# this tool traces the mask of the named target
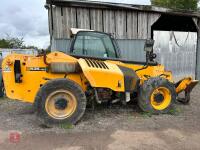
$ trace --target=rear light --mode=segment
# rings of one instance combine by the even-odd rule
[[[6,64],[9,65],[9,66],[13,64],[13,62],[9,59],[7,59]]]

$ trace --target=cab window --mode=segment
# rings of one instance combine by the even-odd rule
[[[90,32],[82,31],[77,34],[75,39],[74,44],[72,51],[73,54],[77,55],[81,55],[97,57],[107,57],[116,58],[116,52],[113,44],[111,39],[109,35],[103,33],[95,32]]]

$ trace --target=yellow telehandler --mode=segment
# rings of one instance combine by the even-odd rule
[[[28,102],[33,104],[39,117],[43,119],[45,123],[66,123],[76,124],[82,117],[88,104],[119,101],[124,104],[136,98],[139,106],[143,111],[155,114],[168,113],[177,99],[179,93],[185,92],[185,98],[180,100],[183,103],[188,103],[190,99],[190,93],[198,82],[190,77],[187,77],[176,83],[173,80],[172,73],[165,70],[164,66],[155,62],[156,54],[153,53],[153,40],[146,40],[144,51],[146,51],[146,62],[127,61],[120,58],[120,51],[112,35],[106,33],[79,29],[72,29],[72,38],[68,54],[57,51],[46,54],[44,51],[37,56],[18,54],[11,54],[4,59],[2,65],[3,78],[6,94],[11,99],[16,99],[24,102]]]

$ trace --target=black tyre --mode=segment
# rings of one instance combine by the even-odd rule
[[[45,124],[51,124],[64,123],[75,124],[80,120],[84,113],[86,108],[86,98],[84,93],[79,85],[73,81],[66,79],[56,79],[48,82],[40,88],[35,100],[35,108],[37,111],[38,116],[43,119]]]
[[[145,112],[151,113],[154,114],[169,113],[173,106],[176,99],[176,93],[174,85],[172,83],[165,79],[163,78],[157,77],[155,78],[151,78],[144,82],[140,89],[138,101],[139,107]]]

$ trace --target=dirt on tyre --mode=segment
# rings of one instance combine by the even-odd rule
[[[159,77],[155,77],[157,78],[150,78],[144,82],[144,83],[140,88],[138,100],[139,107],[145,112],[155,114],[159,114],[168,113],[173,109],[176,98],[176,93],[174,85],[166,79]]]
[[[57,124],[62,123],[75,124],[80,120],[84,113],[86,108],[86,98],[85,94],[79,85],[73,81],[66,79],[55,79],[49,81],[41,87],[36,97],[35,102],[35,108],[37,112],[37,115],[43,120],[45,124]]]

